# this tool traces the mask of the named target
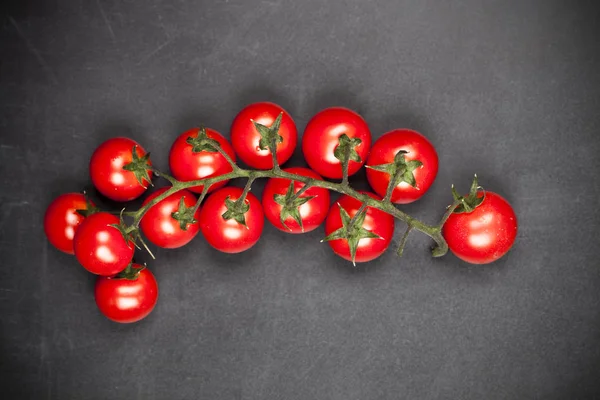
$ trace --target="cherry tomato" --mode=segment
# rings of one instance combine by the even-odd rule
[[[393,237],[394,229],[394,217],[378,209],[367,207],[365,217],[362,228],[379,236],[379,238],[362,238],[358,243],[355,259],[356,262],[367,262],[377,258],[385,252],[389,245]],[[343,224],[340,212],[340,206],[347,212],[351,219],[361,207],[362,202],[354,198],[347,195],[342,195],[335,204],[331,207],[325,223],[325,229],[326,235],[330,235],[335,231],[342,228]],[[350,247],[346,239],[335,239],[327,242],[336,254],[347,260],[352,261]],[[365,193],[369,196],[375,199],[381,200],[382,198],[372,193]]]
[[[283,139],[277,146],[277,160],[279,165],[284,164],[292,155],[297,143],[297,131],[296,126],[292,118],[283,108],[276,104],[268,102],[260,102],[249,105],[239,112],[233,121],[231,128],[231,138],[234,150],[239,156],[242,161],[251,167],[258,169],[269,169],[273,167],[272,156],[269,149],[262,150],[259,145],[260,141],[262,137],[255,127],[254,122],[261,124],[270,128],[278,116],[283,113],[282,119],[278,133]]]
[[[182,229],[180,219],[175,218],[192,218],[191,211],[195,205],[197,199],[193,194],[186,190],[181,190],[167,197],[149,209],[140,221],[140,227],[142,232],[151,242],[160,247],[165,248],[176,248],[181,247],[188,243],[196,236],[199,231],[199,223],[184,223],[186,229]],[[144,206],[152,200],[170,188],[161,188],[149,196],[143,203]],[[196,210],[193,217],[197,222],[199,217],[199,210]],[[183,207],[181,207],[181,201],[183,198]]]
[[[302,223],[302,228],[298,223],[293,216],[288,214],[285,220],[286,228],[281,222],[280,216],[283,210],[283,205],[278,203],[273,196],[279,195],[282,199],[286,194],[290,186],[291,180],[280,178],[270,178],[263,191],[262,203],[266,218],[277,228],[285,232],[292,233],[300,233],[312,231],[322,224],[327,216],[330,204],[330,195],[328,189],[317,187],[311,187],[304,192],[296,202],[301,203],[303,198],[314,196],[314,197],[295,208],[299,213]],[[320,180],[323,180],[318,174],[307,168],[296,167],[285,169],[283,171]],[[294,181],[294,194],[304,187],[304,183],[298,181]]]
[[[217,250],[227,253],[238,253],[247,250],[256,244],[261,236],[264,224],[264,216],[260,201],[251,193],[248,193],[245,200],[245,204],[249,206],[249,210],[243,214],[245,218],[245,225],[238,222],[233,218],[229,219],[225,219],[222,215],[228,211],[226,204],[227,197],[231,202],[236,200],[242,195],[243,189],[236,187],[225,187],[215,192],[208,197],[201,210],[199,220],[201,230],[208,243]]]
[[[340,135],[345,134],[350,138],[360,139],[361,143],[354,148],[360,157],[361,162],[350,160],[348,167],[348,176],[355,174],[365,162],[371,145],[371,133],[364,119],[354,111],[340,107],[333,107],[322,110],[310,120],[305,129],[302,141],[303,153],[306,160],[310,167],[322,176],[333,179],[339,179],[343,177],[342,164],[334,155],[334,151],[338,145]]]
[[[194,146],[188,142],[189,138],[196,138],[200,130],[198,127],[185,132],[178,137],[173,144],[170,150],[169,157],[169,164],[172,174],[177,180],[185,182],[213,177],[229,173],[233,170],[231,166],[224,156],[217,151],[202,150],[194,153]],[[234,151],[230,143],[219,133],[212,129],[206,128],[205,131],[207,137],[218,142],[220,146],[229,157],[235,162],[236,158]],[[209,193],[226,185],[229,180],[225,180],[212,184],[209,189]],[[201,193],[203,189],[203,184],[195,187],[189,188],[192,192]]]
[[[416,131],[405,129],[397,129],[385,134],[375,141],[367,161],[367,166],[375,166],[393,163],[398,151],[405,151],[404,157],[405,161],[419,160],[423,165],[414,169],[408,164],[410,171],[414,177],[415,187],[404,180],[397,184],[392,193],[391,201],[398,204],[407,204],[415,201],[424,195],[435,180],[438,170],[438,157],[435,149],[428,139]],[[391,177],[389,173],[367,167],[367,178],[371,186],[376,193],[384,198]]]
[[[132,279],[113,277],[98,277],[95,286],[95,297],[96,303],[100,311],[108,318],[113,321],[121,323],[131,323],[139,321],[149,315],[156,305],[158,297],[158,287],[157,282],[153,274],[146,268],[137,264],[133,264],[132,267],[137,273],[137,277]]]
[[[74,251],[76,258],[85,269],[94,274],[106,276],[114,275],[124,270],[131,261],[134,253],[134,245],[132,241],[126,241],[119,229],[111,225],[120,223],[119,218],[111,214],[104,212],[99,212],[88,217],[83,221],[76,231],[73,241]]]
[[[448,244],[450,250],[459,258],[469,263],[476,264],[485,264],[490,263],[498,259],[508,252],[515,240],[518,228],[517,218],[511,205],[502,197],[494,192],[486,191],[484,201],[470,213],[453,213],[444,224],[442,233]],[[476,194],[480,199],[484,194],[481,190]]]
[[[144,149],[134,140],[122,137],[116,137],[108,140],[101,144],[93,153],[89,166],[91,179],[94,185],[101,194],[114,201],[125,202],[133,200],[144,193],[151,181],[151,170],[143,167],[152,165]],[[136,165],[137,171],[126,170]],[[135,157],[132,151],[135,145]]]
[[[79,193],[69,193],[58,196],[47,208],[44,218],[44,227],[45,233],[50,243],[59,250],[69,254],[74,254],[73,245],[73,238],[76,230],[83,221],[85,217],[75,211],[78,210],[87,210],[87,203],[84,195]]]

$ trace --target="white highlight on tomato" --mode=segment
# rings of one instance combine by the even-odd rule
[[[175,233],[175,229],[173,225],[167,221],[163,221],[161,224],[161,230],[166,233],[170,234],[174,234]]]
[[[215,168],[212,166],[205,165],[198,168],[197,173],[198,176],[206,177],[211,175],[215,172]]]
[[[223,229],[224,236],[230,239],[238,239],[241,237],[242,233],[239,228],[240,227],[227,227]],[[238,224],[236,221],[232,220],[229,221],[233,221],[237,224]]]
[[[125,178],[122,173],[114,173],[110,175],[110,182],[114,185],[120,185],[124,183],[125,179]]]
[[[75,230],[74,229],[72,226],[67,226],[65,230],[65,236],[69,239],[73,239]]]
[[[135,297],[119,297],[117,300],[117,305],[119,309],[131,309],[139,307],[140,303]]]
[[[479,233],[481,234],[476,234],[469,236],[469,244],[474,247],[485,247],[489,246],[492,242],[492,238],[490,234],[486,233]]]
[[[108,246],[102,245],[104,246],[99,246],[96,251],[96,257],[102,261],[107,263],[111,263],[116,261],[117,259],[114,254]]]

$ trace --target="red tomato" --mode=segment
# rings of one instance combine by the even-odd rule
[[[122,137],[116,137],[108,140],[101,144],[93,153],[89,166],[91,179],[94,185],[101,194],[114,201],[127,202],[139,197],[147,188],[151,181],[152,170],[143,167],[151,164],[144,149],[134,140]],[[128,166],[138,165],[138,172],[124,169]],[[135,158],[132,151],[135,145],[136,151]]]
[[[109,225],[119,224],[119,218],[111,214],[104,212],[100,212],[87,217],[76,230],[73,242],[75,256],[82,266],[91,273],[99,275],[108,276],[116,274],[124,270],[131,261],[134,253],[134,245],[132,241],[126,241],[123,236],[120,230],[115,227]]]
[[[173,144],[170,150],[169,157],[169,164],[172,174],[177,180],[185,182],[213,177],[229,173],[233,170],[226,158],[217,151],[212,151],[204,150],[197,152],[193,151],[194,146],[187,142],[188,138],[196,138],[200,130],[198,127],[185,132],[178,137]],[[216,140],[225,152],[235,163],[236,159],[234,151],[230,143],[221,134],[214,130],[207,128],[205,131],[208,138]],[[212,184],[209,189],[209,193],[226,185],[229,180],[225,180],[220,182]],[[203,185],[189,188],[192,192],[201,193],[203,189]]]
[[[322,176],[333,179],[339,179],[343,177],[342,165],[339,159],[335,158],[334,151],[338,145],[339,137],[345,133],[349,138],[356,138],[361,140],[360,144],[355,147],[356,151],[360,157],[361,162],[350,160],[348,167],[348,176],[355,174],[365,162],[371,145],[371,133],[364,119],[354,111],[340,107],[333,107],[322,110],[309,121],[304,132],[302,143],[304,156],[310,167]]]
[[[135,270],[140,270],[136,279],[131,279],[112,277],[99,277],[96,282],[95,289],[95,297],[96,303],[100,311],[108,318],[113,321],[121,323],[131,323],[139,321],[149,315],[156,305],[158,297],[158,287],[157,282],[153,274],[148,269],[134,263],[131,267]]]
[[[513,209],[507,201],[499,195],[486,190],[483,202],[470,213],[453,213],[444,224],[442,233],[448,244],[450,250],[459,258],[469,263],[476,264],[485,264],[490,263],[498,259],[508,252],[515,240],[518,228],[517,218]],[[477,193],[480,199],[483,195],[483,191]]]
[[[418,160],[423,164],[412,171],[416,183],[414,187],[405,181],[401,181],[394,189],[392,193],[391,201],[398,204],[405,204],[413,202],[425,194],[435,180],[438,170],[438,157],[435,149],[428,139],[416,131],[405,129],[397,129],[383,135],[374,143],[367,161],[367,166],[374,166],[393,163],[397,153],[402,150],[407,152],[404,156],[405,161]],[[366,172],[369,183],[376,193],[384,198],[391,177],[389,173],[368,168]]]
[[[179,220],[175,218],[173,214],[183,217],[186,215],[191,218],[191,212],[197,200],[193,194],[186,190],[182,190],[167,197],[149,209],[140,221],[140,227],[142,232],[151,242],[160,247],[165,248],[176,248],[181,247],[188,243],[196,236],[199,231],[199,223],[185,223],[186,229],[182,229]],[[144,201],[143,205],[145,205],[155,198],[170,188],[162,188],[154,192]],[[192,218],[198,221],[200,211],[197,209]],[[181,199],[183,199],[183,209],[180,209]]]
[[[69,254],[74,254],[73,245],[73,239],[75,232],[78,227],[84,220],[84,216],[76,212],[76,210],[87,210],[87,205],[86,200],[84,195],[79,193],[69,193],[58,196],[49,206],[46,211],[44,218],[44,227],[45,233],[49,241],[53,246],[62,251]]]
[[[247,250],[257,243],[262,233],[264,222],[264,216],[260,201],[251,193],[247,194],[245,202],[249,207],[249,210],[244,214],[246,226],[233,219],[226,219],[222,216],[228,209],[226,206],[226,199],[233,201],[237,200],[242,194],[243,190],[237,187],[227,187],[218,190],[209,196],[203,205],[199,218],[200,228],[207,242],[217,250],[227,253],[238,253]]]
[[[367,207],[366,214],[362,228],[377,235],[381,238],[364,238],[359,240],[355,258],[355,262],[368,262],[382,255],[388,247],[392,239],[394,231],[394,217],[378,209]],[[326,236],[343,227],[342,219],[340,215],[340,206],[348,213],[351,218],[355,215],[362,205],[361,201],[347,195],[342,195],[335,204],[331,207],[325,223],[325,228]],[[349,245],[347,239],[338,239],[327,242],[336,254],[347,260],[352,261]],[[372,193],[365,193],[370,197],[381,200],[380,197]]]
[[[277,160],[279,165],[284,164],[292,155],[297,143],[297,130],[294,122],[290,115],[281,107],[276,104],[268,102],[260,102],[251,104],[243,109],[234,119],[231,128],[231,138],[234,150],[239,156],[242,161],[251,167],[264,170],[273,168],[272,156],[270,150],[266,149],[262,150],[259,145],[262,136],[255,127],[253,121],[270,128],[281,112],[283,115],[278,133],[284,140],[277,145]]]
[[[299,215],[301,219],[303,229],[291,215],[288,215],[285,221],[286,228],[281,222],[280,216],[283,209],[283,205],[278,203],[274,198],[275,195],[285,196],[292,180],[280,178],[272,178],[268,180],[263,192],[262,203],[266,218],[277,228],[285,232],[292,233],[300,233],[312,231],[322,224],[327,216],[330,204],[330,195],[328,189],[317,187],[311,187],[304,192],[297,201],[302,202],[304,197],[315,196],[299,206]],[[320,180],[323,180],[317,173],[307,168],[295,167],[286,169],[283,171]],[[304,187],[304,183],[298,181],[294,181],[294,194]]]

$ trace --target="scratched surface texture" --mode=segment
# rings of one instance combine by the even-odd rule
[[[597,234],[600,221],[598,173],[600,169],[600,59],[598,14],[592,1],[526,0],[485,1],[405,0],[239,0],[119,1],[23,0],[3,4],[0,33],[0,392],[3,399],[529,399],[600,399],[600,245]],[[365,117],[376,138],[391,128],[408,127],[423,131],[437,147],[442,165],[436,183],[422,201],[403,208],[433,224],[449,202],[451,182],[466,191],[473,173],[480,175],[482,185],[503,195],[514,205],[520,221],[519,241],[507,257],[487,267],[468,266],[451,255],[435,260],[428,255],[429,241],[420,234],[413,234],[401,261],[391,251],[372,263],[354,268],[319,242],[323,229],[301,236],[284,235],[267,225],[260,243],[243,255],[223,255],[211,249],[200,236],[185,248],[173,251],[156,250],[157,260],[149,263],[160,284],[160,301],[150,318],[133,325],[113,324],[98,313],[92,293],[95,278],[45,241],[41,222],[46,205],[60,193],[89,188],[87,163],[94,148],[109,136],[130,135],[152,152],[154,164],[166,170],[168,146],[182,130],[203,123],[229,136],[229,123],[243,105],[260,100],[276,101],[290,111],[301,133],[311,115],[325,106],[351,106]],[[303,165],[299,150],[288,165]],[[363,172],[352,182],[366,189]],[[265,182],[258,182],[253,191],[260,195]],[[397,223],[396,241],[404,228]]]

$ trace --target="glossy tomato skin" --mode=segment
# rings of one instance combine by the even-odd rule
[[[339,137],[344,133],[351,138],[359,138],[362,142],[355,148],[362,161],[361,162],[349,161],[348,172],[349,176],[355,174],[366,161],[371,145],[371,135],[368,125],[360,115],[349,109],[341,107],[333,107],[322,110],[310,120],[305,129],[302,141],[302,146],[304,157],[311,168],[322,176],[333,179],[340,179],[343,175],[341,162],[334,156],[334,150],[338,145]]]
[[[134,244],[130,241],[126,242],[120,231],[111,224],[119,224],[119,218],[111,214],[104,212],[100,212],[87,217],[76,230],[73,242],[75,256],[82,266],[91,273],[104,276],[109,276],[114,275],[124,270],[131,261],[134,253]]]
[[[397,129],[387,133],[375,141],[366,164],[370,166],[392,163],[397,153],[402,150],[407,151],[405,161],[416,160],[422,161],[423,165],[413,171],[416,182],[416,188],[405,182],[400,182],[392,192],[391,201],[397,204],[406,204],[416,201],[426,193],[433,183],[438,173],[438,156],[436,150],[427,138],[414,130],[406,129]],[[385,196],[390,179],[390,175],[367,167],[367,178],[374,191],[381,196]]]
[[[85,217],[75,211],[78,210],[86,210],[87,206],[85,196],[79,193],[67,193],[59,196],[49,205],[45,213],[44,220],[44,227],[45,233],[49,241],[55,248],[68,254],[74,254],[73,245],[73,240],[75,232],[81,223],[84,221]]]
[[[171,172],[176,179],[184,182],[208,178],[230,173],[233,169],[224,156],[217,152],[203,151],[197,152],[193,152],[193,146],[187,142],[189,137],[197,137],[200,128],[195,128],[185,132],[178,137],[173,144],[170,150],[169,157],[169,164]],[[236,156],[232,147],[228,140],[223,137],[220,133],[212,129],[206,128],[205,130],[208,137],[218,142],[227,155],[235,162]],[[209,189],[209,193],[226,185],[229,180],[224,180],[211,185]],[[203,185],[199,185],[188,189],[196,193],[201,193],[203,189]]]
[[[229,196],[231,202],[236,200],[242,195],[243,189],[236,187],[225,187],[215,192],[208,197],[201,210],[199,219],[201,232],[210,245],[221,252],[230,253],[238,253],[247,250],[256,244],[260,238],[264,225],[264,214],[260,202],[252,193],[248,193],[246,199],[246,204],[250,205],[249,211],[245,213],[245,226],[232,219],[225,220],[222,216],[227,210],[225,203],[225,199]]]
[[[370,207],[366,207],[366,216],[363,225],[364,228],[380,236],[380,238],[365,238],[360,240],[358,246],[355,258],[355,262],[367,262],[375,259],[382,255],[389,246],[393,237],[394,229],[394,217],[380,210]],[[331,207],[325,223],[325,233],[328,235],[342,227],[342,222],[339,209],[340,206],[347,211],[351,219],[361,207],[362,202],[354,198],[347,195],[342,195],[335,204]],[[347,260],[352,261],[350,250],[347,240],[343,239],[339,239],[327,242],[336,254]],[[380,201],[382,198],[372,193],[365,193],[369,196]]]
[[[179,221],[173,218],[172,214],[178,211],[180,203],[180,199],[183,198],[185,207],[194,207],[197,199],[193,194],[186,190],[181,190],[165,198],[148,210],[140,222],[140,227],[143,233],[151,242],[160,247],[165,248],[178,248],[183,246],[190,242],[199,232],[199,223],[187,224],[187,230],[181,230]],[[143,205],[145,205],[155,198],[169,189],[165,187],[159,189],[153,193],[144,201]],[[194,215],[194,219],[198,222],[200,210],[198,209]]]
[[[309,232],[315,229],[322,224],[327,216],[330,204],[330,195],[328,189],[317,187],[311,187],[304,192],[301,197],[315,196],[314,198],[301,205],[299,210],[304,230],[304,232],[297,222],[290,216],[285,221],[287,228],[282,225],[280,218],[280,214],[283,206],[274,201],[274,194],[285,195],[290,185],[290,180],[281,178],[271,178],[267,183],[263,192],[262,203],[264,211],[266,217],[275,227],[284,232],[291,233],[298,233]],[[287,172],[320,180],[323,179],[315,172],[307,168],[297,167],[283,169]],[[294,193],[298,192],[304,185],[302,182],[294,181]]]
[[[283,115],[279,131],[279,135],[283,137],[283,141],[277,145],[277,159],[279,166],[288,161],[294,152],[297,142],[297,131],[296,126],[290,114],[277,104],[266,102],[260,102],[251,104],[242,109],[235,118],[232,123],[231,130],[231,138],[233,147],[236,153],[242,161],[251,167],[258,169],[264,170],[273,168],[272,156],[269,149],[261,150],[259,146],[261,135],[256,129],[252,121],[270,127],[282,111]]]
[[[497,260],[507,253],[514,243],[518,229],[518,223],[516,215],[510,204],[502,197],[494,192],[486,191],[484,201],[470,213],[453,213],[444,224],[442,233],[448,244],[450,250],[459,258],[471,264],[486,264]],[[482,197],[484,193],[480,191],[477,197]]]
[[[96,303],[100,311],[108,318],[113,321],[121,323],[131,323],[139,321],[149,315],[156,305],[158,298],[158,287],[157,282],[153,274],[148,269],[136,264],[132,264],[133,269],[142,269],[135,280],[122,279],[114,277],[98,277],[95,286],[95,297]]]
[[[101,194],[114,201],[125,202],[135,199],[144,193],[150,183],[144,179],[143,184],[140,184],[132,171],[123,170],[123,167],[132,162],[132,149],[136,145],[136,153],[140,158],[146,154],[145,150],[135,141],[131,139],[122,137],[118,137],[109,139],[100,145],[94,152],[91,158],[89,167],[91,180],[96,188]],[[148,175],[151,179],[152,174],[151,170],[148,170]]]

